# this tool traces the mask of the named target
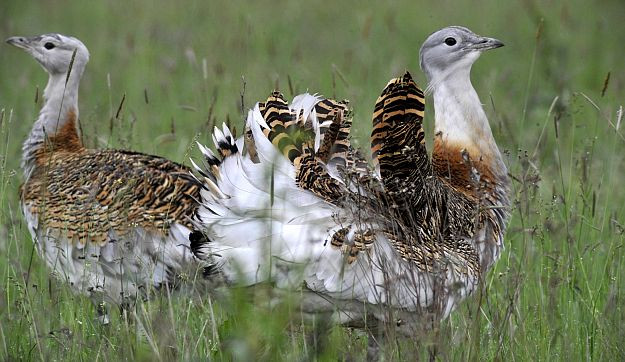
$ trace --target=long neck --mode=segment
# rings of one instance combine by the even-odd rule
[[[41,157],[48,151],[52,152],[60,150],[75,151],[83,148],[77,129],[78,109],[78,96],[79,84],[83,69],[73,69],[68,80],[66,74],[51,74],[43,95],[44,102],[40,111],[39,116],[23,146],[22,166],[27,180]]]
[[[433,154],[433,162],[440,176],[445,176],[460,189],[475,196],[476,188],[468,186],[475,182],[476,170],[482,182],[488,183],[493,189],[498,188],[493,203],[507,207],[508,201],[507,193],[508,181],[507,170],[491,131],[489,123],[478,96],[470,81],[470,66],[447,75],[444,79],[439,79],[432,83],[435,113],[435,129],[436,135]]]
[[[490,232],[477,235],[476,246],[479,254],[482,270],[487,270],[498,257],[503,246],[503,239],[509,213],[509,179],[507,170],[493,136],[486,116],[476,92],[471,84],[469,75],[470,67],[464,72],[455,72],[445,79],[434,84],[433,93],[435,108],[435,125],[436,135],[432,157],[434,169],[438,176],[456,190],[465,194],[485,207],[481,208],[489,226],[485,230]]]

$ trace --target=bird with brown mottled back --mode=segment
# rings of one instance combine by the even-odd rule
[[[177,281],[193,277],[195,260],[189,249],[188,236],[202,186],[190,175],[187,167],[159,157],[129,151],[88,149],[83,146],[78,131],[78,94],[80,80],[89,58],[89,51],[78,39],[58,34],[45,34],[37,37],[14,37],[7,39],[8,43],[24,50],[39,62],[49,75],[49,80],[44,92],[44,102],[37,120],[23,146],[22,166],[24,173],[24,183],[21,189],[21,206],[37,250],[53,273],[70,284],[74,290],[87,295],[99,306],[104,302],[123,304],[149,295],[152,290],[175,285]],[[101,320],[107,323],[108,315],[101,314]]]

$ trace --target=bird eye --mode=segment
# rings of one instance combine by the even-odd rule
[[[49,42],[48,42],[44,44],[44,48],[48,50],[50,50],[56,47],[55,46],[53,43]]]
[[[457,43],[456,39],[452,37],[449,37],[445,39],[444,42],[446,45],[451,46],[455,45]]]

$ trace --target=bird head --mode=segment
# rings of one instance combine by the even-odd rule
[[[428,81],[433,82],[439,81],[458,71],[470,71],[471,66],[477,59],[483,51],[498,48],[504,45],[501,41],[493,38],[484,37],[476,34],[464,27],[456,26],[450,26],[435,32],[428,37],[420,49],[420,66],[428,78]]]
[[[66,36],[59,34],[45,34],[40,36],[28,37],[23,37],[17,36],[9,38],[5,41],[9,44],[15,46],[24,50],[37,60],[50,75],[61,75],[66,74],[71,62],[73,71],[77,70],[81,73],[89,59],[89,52],[83,43],[79,40],[73,37]],[[72,58],[75,51],[76,53],[73,63]]]

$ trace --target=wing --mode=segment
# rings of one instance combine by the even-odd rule
[[[120,304],[126,297],[132,298],[164,283],[173,283],[193,261],[188,240],[192,218],[195,214],[202,185],[190,175],[187,168],[162,158],[131,152],[107,150],[75,153],[54,152],[46,164],[39,167],[24,185],[22,195],[22,207],[38,249],[48,266],[78,290],[92,296],[103,294],[104,299]]]
[[[320,134],[326,144],[330,146],[327,163],[330,168],[335,168],[348,175],[352,174],[356,174],[361,176],[370,174],[367,160],[362,156],[358,150],[352,147],[350,140],[353,113],[348,107],[348,101],[338,101],[330,99],[321,99],[315,106],[315,110],[318,121],[320,125]],[[330,128],[334,128],[330,133],[327,142],[325,135],[326,130],[330,130]]]
[[[413,206],[420,197],[427,178],[432,176],[432,167],[425,146],[424,131],[422,126],[425,104],[423,92],[419,89],[408,72],[403,77],[391,79],[376,102],[373,117],[373,129],[371,137],[371,144],[374,164],[382,180],[387,194],[394,202],[403,207]]]
[[[55,153],[51,158],[47,167],[32,177],[24,186],[23,200],[31,206],[31,213],[45,215],[44,221],[48,227],[65,230],[69,239],[74,239],[83,244],[89,241],[103,245],[109,241],[108,231],[113,230],[121,237],[135,226],[167,234],[170,224],[177,223],[189,227],[199,199],[201,184],[190,175],[187,168],[162,158],[138,153],[110,150],[102,150],[76,154]]]

